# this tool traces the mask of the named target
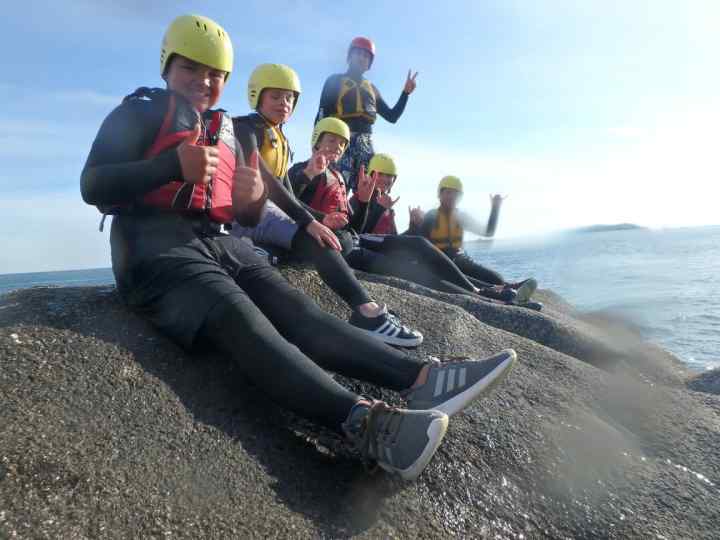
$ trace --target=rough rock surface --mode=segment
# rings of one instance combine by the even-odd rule
[[[414,355],[486,355],[508,346],[517,350],[520,362],[503,387],[452,420],[446,439],[425,473],[413,484],[383,474],[369,475],[340,439],[274,406],[243,379],[237,366],[209,352],[188,356],[123,307],[113,288],[36,288],[0,297],[0,538],[167,537],[196,538],[284,537],[433,538],[451,536],[505,538],[716,538],[720,515],[720,396],[686,389],[689,373],[667,351],[642,343],[631,329],[607,318],[582,316],[548,290],[539,294],[547,309],[540,313],[431,291],[397,280],[367,276],[372,294],[425,334],[426,342]],[[286,276],[336,316],[347,317],[347,309],[310,270],[284,269]],[[397,401],[397,396],[345,379],[341,381],[366,394]]]

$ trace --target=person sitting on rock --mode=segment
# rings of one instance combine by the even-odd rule
[[[391,108],[387,105],[377,88],[363,76],[372,66],[376,53],[375,43],[366,37],[356,37],[350,44],[347,56],[348,70],[342,74],[335,74],[329,77],[324,84],[321,95],[319,108],[315,121],[328,117],[335,117],[343,120],[349,125],[351,132],[349,145],[338,165],[338,170],[343,174],[348,187],[354,192],[357,187],[360,167],[366,167],[374,152],[372,140],[372,129],[378,115],[394,124],[403,113],[410,95],[415,91],[417,74],[409,70],[402,92],[395,106]]]
[[[463,184],[457,176],[444,176],[438,186],[439,207],[424,214],[420,208],[410,209],[410,223],[406,234],[422,236],[426,238],[447,255],[468,278],[478,285],[492,284],[516,292],[515,303],[539,310],[542,306],[538,303],[529,301],[537,286],[536,280],[531,278],[515,283],[506,282],[500,274],[479,264],[466,254],[463,249],[463,238],[465,229],[482,236],[493,237],[497,226],[502,199],[500,195],[491,196],[491,212],[486,226],[481,223],[468,214],[457,209],[457,205],[463,193]]]
[[[231,119],[217,105],[233,67],[233,49],[227,32],[213,20],[195,14],[175,18],[165,33],[160,54],[160,72],[167,89],[142,88],[129,95],[102,123],[80,177],[83,201],[113,215],[110,239],[113,269],[119,294],[126,304],[183,347],[190,348],[200,338],[234,360],[244,375],[273,401],[346,437],[365,458],[406,479],[415,479],[429,463],[446,433],[449,416],[461,410],[506,376],[517,356],[511,349],[486,359],[451,362],[418,359],[385,344],[325,312],[283,278],[250,244],[227,233],[227,226],[235,220],[242,225],[256,225],[269,196],[304,227],[313,219],[294,200],[278,195],[277,181],[262,181],[257,152],[252,154],[247,165],[235,138]],[[327,370],[401,392],[409,408],[401,409],[355,394],[334,380]]]
[[[231,234],[249,238],[257,245],[276,255],[285,256],[291,253],[298,259],[311,261],[325,283],[352,308],[351,323],[367,331],[376,338],[396,346],[415,347],[422,343],[423,337],[420,332],[406,328],[396,316],[374,301],[355,276],[352,270],[339,252],[340,244],[324,226],[336,224],[330,216],[302,227],[274,203],[268,200],[259,223],[254,227],[233,226]],[[290,197],[294,197],[287,174],[291,153],[290,146],[282,127],[290,118],[297,104],[301,91],[300,78],[292,68],[279,64],[262,64],[253,70],[248,83],[248,101],[253,113],[233,118],[235,135],[241,145],[246,161],[255,150],[260,152],[260,167],[268,181],[276,182]],[[324,234],[319,236],[316,230],[322,230]]]

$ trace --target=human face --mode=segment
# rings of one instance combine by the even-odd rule
[[[440,190],[439,196],[441,207],[447,210],[451,210],[455,209],[462,195],[462,193],[456,190],[452,189],[445,188]]]
[[[348,55],[348,63],[351,71],[359,73],[363,73],[369,70],[372,59],[372,55],[367,50],[358,48],[353,48]]]
[[[384,173],[377,172],[376,189],[385,193],[390,193],[391,190],[396,178],[395,176]]]
[[[288,121],[292,114],[294,108],[296,97],[296,92],[274,88],[264,89],[261,95],[260,105],[259,110],[260,114],[274,125],[283,124]]]
[[[168,89],[178,93],[190,101],[199,113],[203,113],[214,106],[219,100],[224,88],[227,72],[196,62],[180,55],[175,55],[171,60],[170,64],[164,76]]]
[[[334,163],[338,161],[342,155],[347,144],[347,140],[333,133],[323,133],[317,143],[318,151],[325,155],[330,163]]]

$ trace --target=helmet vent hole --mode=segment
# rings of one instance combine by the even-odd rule
[[[207,30],[207,25],[205,24],[203,24],[203,27],[206,32]]]
[[[200,28],[200,24],[199,21],[196,21],[196,25],[199,29]]]

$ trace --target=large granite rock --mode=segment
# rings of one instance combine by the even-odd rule
[[[517,350],[520,362],[502,388],[453,419],[445,441],[425,473],[415,483],[404,483],[382,473],[370,475],[338,438],[274,406],[243,379],[236,366],[208,351],[189,356],[123,308],[113,288],[37,288],[10,294],[0,299],[0,537],[176,537],[187,538],[294,537],[425,538],[449,536],[507,538],[714,538],[720,521],[720,457],[720,396],[688,390],[684,384],[690,374],[667,352],[641,342],[633,330],[607,317],[580,315],[550,291],[539,293],[547,308],[542,313],[432,291],[397,280],[367,276],[372,294],[395,309],[406,323],[423,331],[427,342],[412,354],[483,356],[509,346]],[[288,278],[336,316],[347,317],[347,309],[309,269],[283,269]],[[398,402],[397,395],[342,378],[357,391]]]

